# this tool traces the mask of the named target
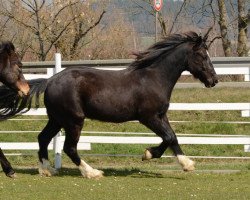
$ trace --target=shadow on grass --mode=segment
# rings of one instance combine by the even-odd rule
[[[180,177],[171,176],[171,174],[166,175],[158,172],[154,172],[145,170],[141,170],[137,168],[128,169],[126,168],[121,169],[109,168],[102,168],[104,169],[99,169],[103,171],[104,171],[104,177],[125,177],[129,176],[133,178],[163,178],[180,179],[184,179]],[[76,177],[81,177],[80,171],[76,168],[61,168],[58,175],[56,175],[54,176],[61,177],[69,176]],[[24,169],[20,168],[15,170],[18,176],[18,174],[20,174],[39,175],[38,173],[38,169],[34,168]]]

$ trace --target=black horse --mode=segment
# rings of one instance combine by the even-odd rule
[[[89,178],[98,178],[102,176],[103,172],[92,168],[85,162],[81,160],[77,152],[77,145],[84,122],[85,118],[95,119],[107,122],[114,122],[118,123],[133,120],[138,120],[162,138],[162,142],[159,146],[147,148],[144,153],[143,160],[161,157],[165,150],[169,147],[177,157],[179,162],[182,166],[184,171],[189,171],[194,170],[194,162],[185,156],[178,143],[177,138],[169,123],[168,119],[166,115],[169,105],[172,90],[178,79],[183,71],[187,70],[202,82],[208,87],[214,87],[218,81],[215,71],[208,54],[206,45],[207,35],[203,38],[194,32],[190,32],[182,34],[174,34],[155,44],[144,52],[136,54],[136,60],[130,64],[129,68],[119,71],[107,71],[99,70],[87,67],[74,67],[68,68],[47,80],[37,80],[34,84],[30,82],[31,90],[29,97],[31,100],[33,95],[39,96],[39,92],[45,91],[44,100],[49,120],[46,126],[38,136],[39,146],[39,152],[38,152],[40,163],[39,172],[44,175],[50,176],[56,172],[49,164],[47,147],[51,140],[63,127],[66,135],[64,146],[64,151],[79,168],[83,176]]]
[[[22,64],[18,55],[15,50],[14,44],[8,41],[3,41],[5,42],[0,42],[0,81],[8,87],[17,92],[19,96],[27,95],[29,91],[29,86],[24,78],[24,77],[21,70]],[[14,177],[15,173],[13,169],[0,148],[0,162],[3,169],[6,175],[10,177]],[[1,95],[0,93],[0,97],[2,104],[3,102],[2,106],[10,105],[11,102],[6,102],[9,101],[5,98],[9,95]],[[10,110],[3,110],[0,112],[5,113],[3,119],[9,115],[6,113],[11,113]],[[1,117],[0,115],[0,119],[1,121]]]

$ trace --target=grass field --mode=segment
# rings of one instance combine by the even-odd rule
[[[105,177],[100,180],[88,180],[80,177],[80,172],[63,153],[63,168],[58,176],[47,178],[39,176],[37,172],[37,156],[35,151],[24,151],[27,156],[14,156],[8,157],[17,170],[18,178],[14,180],[7,178],[1,171],[0,176],[0,199],[102,199],[178,199],[250,199],[250,160],[218,160],[196,159],[196,172],[186,173],[181,171],[179,166],[173,158],[163,158],[146,162],[142,162],[140,157],[136,156],[142,154],[144,150],[149,145],[128,145],[92,144],[92,151],[81,151],[80,153],[89,164],[105,172]],[[171,123],[172,127],[178,133],[219,134],[236,134],[250,135],[250,124],[240,124],[206,123],[209,121],[245,121],[249,122],[249,118],[242,118],[240,112],[195,111],[181,112],[170,111],[168,115],[171,121],[193,121],[186,123]],[[234,88],[215,88],[213,89],[180,89],[174,90],[171,102],[249,102],[250,92],[248,89]],[[182,148],[187,155],[240,156],[249,156],[249,153],[245,153],[242,145],[183,145]],[[110,131],[133,132],[152,132],[140,124],[128,122],[123,124],[103,123],[91,120],[86,120],[84,131]],[[44,120],[24,121],[7,121],[1,122],[0,130],[19,130],[26,131],[30,130],[39,131],[43,128],[46,123],[46,117],[37,116],[32,118],[42,119]],[[37,141],[37,133],[24,133],[18,134],[0,134],[0,141]],[[87,154],[131,154],[136,157],[98,157],[86,155]],[[171,151],[167,151],[165,155],[171,155]],[[22,116],[21,118],[27,118],[27,116]],[[53,155],[51,151],[51,161]]]
[[[12,180],[0,174],[0,189],[1,199],[23,200],[36,199],[42,200],[55,199],[87,199],[85,200],[99,199],[103,200],[108,199],[126,199],[147,200],[155,199],[164,200],[169,199],[174,200],[187,199],[231,199],[248,200],[250,197],[250,175],[249,171],[231,171],[231,173],[197,171],[190,173],[186,173],[178,171],[174,171],[160,170],[156,168],[147,169],[135,168],[110,168],[102,168],[106,175],[106,177],[100,180],[91,180],[80,178],[78,170],[69,168],[64,168],[60,171],[60,175],[50,178],[40,177],[34,169],[21,169],[17,170],[18,174],[18,179]]]

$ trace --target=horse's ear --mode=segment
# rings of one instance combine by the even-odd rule
[[[200,36],[198,36],[195,44],[193,47],[194,52],[195,51],[198,50],[201,46],[203,42],[203,38]]]

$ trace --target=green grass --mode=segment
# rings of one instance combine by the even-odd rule
[[[18,179],[12,180],[0,174],[0,189],[1,199],[23,200],[36,199],[42,200],[55,199],[59,200],[62,199],[87,199],[85,200],[99,199],[103,200],[108,199],[119,199],[138,200],[157,199],[161,200],[172,199],[182,200],[187,199],[209,199],[213,200],[222,199],[249,199],[250,195],[250,171],[245,171],[228,173],[202,172],[198,172],[186,173],[178,171],[170,171],[155,169],[123,168],[105,168],[101,169],[105,172],[105,178],[98,180],[90,180],[81,178],[77,169],[64,168],[60,171],[60,175],[50,178],[40,177],[37,173],[35,169],[21,169],[17,170],[18,174]]]
[[[249,102],[250,92],[249,88],[218,88],[214,87],[216,88],[201,88],[181,89],[174,89],[172,94],[171,101],[172,102],[179,103],[183,102],[184,103],[194,103],[198,102],[203,103],[203,102],[212,103],[222,102],[226,103],[230,103],[237,102],[235,103],[244,102]]]

